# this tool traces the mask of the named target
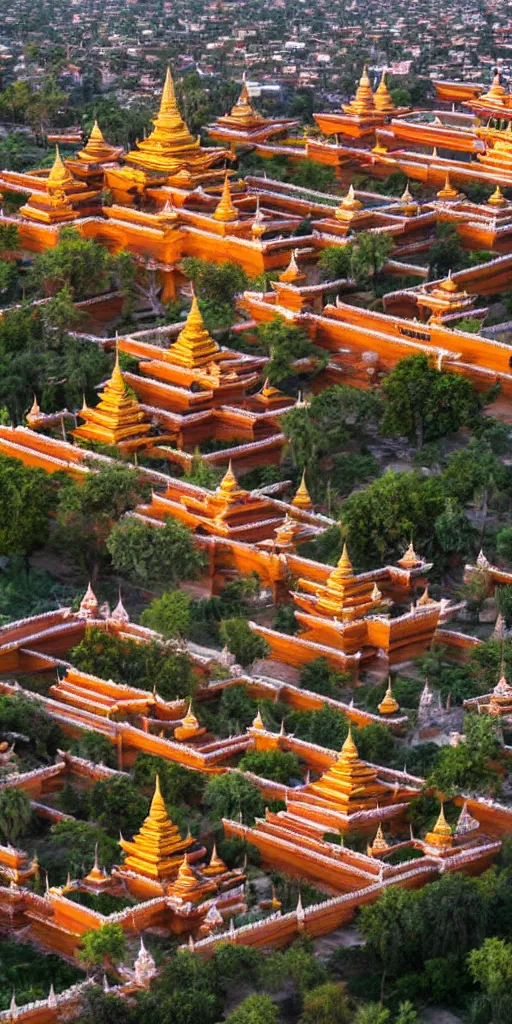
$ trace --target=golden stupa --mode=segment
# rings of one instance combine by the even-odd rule
[[[148,815],[132,841],[128,841],[121,837],[120,845],[127,855],[124,861],[124,868],[153,879],[164,879],[174,875],[186,852],[195,841],[190,837],[183,839],[178,828],[169,818],[160,789],[158,776],[156,776],[154,793]]]
[[[386,791],[385,787],[377,781],[377,770],[360,760],[350,727],[338,759],[321,778],[305,787],[304,792],[314,794],[325,802],[332,808],[346,814],[374,807]]]
[[[314,507],[306,484],[305,475],[305,469],[304,469],[299,486],[291,503],[294,506],[300,509],[309,511]]]
[[[137,142],[137,148],[127,154],[126,161],[146,169],[165,174],[174,174],[183,167],[195,167],[201,165],[202,157],[199,138],[193,137],[181,115],[177,103],[170,68],[168,68],[166,75],[159,111],[153,122],[154,128],[147,139]]]
[[[374,94],[374,103],[377,110],[380,114],[390,115],[396,112],[396,108],[388,89],[386,82],[386,72],[383,71],[379,84]]]
[[[368,75],[367,66],[365,65],[358,85],[354,99],[348,104],[343,106],[344,113],[361,116],[374,115],[376,111],[374,96]]]
[[[195,295],[184,326],[176,340],[167,351],[167,358],[178,365],[193,369],[205,367],[215,359],[220,351],[220,347],[210,335],[205,326]]]
[[[228,174],[226,173],[222,192],[220,200],[213,213],[214,219],[221,222],[227,223],[238,219],[238,212],[232,201],[230,185]]]
[[[84,403],[79,415],[85,422],[73,431],[73,435],[78,438],[114,445],[124,442],[132,442],[136,439],[144,439],[151,429],[151,424],[136,398],[132,396],[123,378],[119,364],[119,354],[116,350],[115,365],[111,376],[100,393],[100,400],[97,406],[91,409]]]

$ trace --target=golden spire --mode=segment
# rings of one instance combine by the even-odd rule
[[[383,71],[380,81],[374,96],[374,100],[375,106],[379,113],[385,114],[389,114],[395,111],[396,109],[388,89],[386,82],[386,72]]]
[[[291,254],[288,266],[279,276],[279,281],[286,283],[294,283],[300,280],[304,280],[306,275],[301,271],[297,263],[296,254],[295,249]]]
[[[177,364],[192,369],[204,367],[214,360],[220,350],[219,346],[210,335],[205,326],[198,304],[196,296],[194,294],[191,307],[184,326],[175,341],[168,350],[169,359]]]
[[[444,804],[442,801],[441,804],[440,811],[436,823],[434,827],[433,832],[437,835],[445,837],[452,835],[452,831],[450,826],[446,820],[444,809]]]
[[[492,83],[487,92],[483,94],[479,97],[479,102],[490,99],[491,101],[503,104],[506,93],[506,89],[501,85],[500,80],[499,72],[497,72],[493,79]]]
[[[387,689],[382,701],[379,703],[378,708],[379,712],[384,715],[395,714],[399,709],[399,704],[392,695],[391,679],[389,676]]]
[[[55,160],[46,181],[48,188],[55,188],[62,189],[66,186],[75,184],[74,178],[62,160],[60,153],[59,146],[56,144]]]
[[[237,479],[232,468],[232,462],[230,459],[228,466],[228,468],[223,478],[216,489],[216,494],[220,497],[227,501],[233,501],[247,493],[239,487]]]
[[[452,186],[450,180],[449,174],[447,171],[445,179],[445,183],[442,189],[437,192],[437,197],[441,199],[454,199],[458,198],[459,194],[457,190]]]
[[[339,579],[341,577],[349,579],[353,577],[353,569],[352,564],[348,555],[347,545],[344,541],[342,552],[335,571]]]
[[[256,112],[252,106],[246,82],[244,73],[241,90],[238,100],[231,109],[230,118],[242,123],[246,122],[251,123],[255,121],[263,121],[264,119]]]
[[[348,104],[343,107],[344,111],[349,114],[361,116],[375,114],[375,103],[370,81],[368,75],[367,66],[365,65],[358,85],[354,99]]]
[[[339,758],[340,761],[353,761],[359,757],[357,748],[353,739],[351,723],[349,723],[348,733],[342,746]]]
[[[389,845],[384,836],[381,823],[380,822],[373,843],[367,848],[368,855],[373,856],[387,852],[389,849]]]
[[[226,865],[217,852],[216,844],[214,843],[210,860],[208,866],[202,869],[202,873],[207,876],[221,874],[227,871]]]
[[[91,133],[90,131],[89,141],[93,140],[95,142],[101,143],[105,143],[104,137],[98,123],[97,119],[95,119]]]
[[[351,219],[357,211],[363,207],[363,203],[356,198],[353,184],[350,184],[349,189],[339,205],[335,210],[334,215],[336,219],[341,220]]]
[[[164,878],[174,874],[183,857],[184,852],[195,842],[189,837],[183,839],[177,827],[169,818],[160,789],[159,776],[155,777],[155,788],[149,811],[139,831],[130,842],[120,838],[120,845],[127,854],[123,867],[141,875],[155,879]]]
[[[487,201],[488,205],[499,207],[505,206],[507,202],[498,183],[493,193]]]
[[[306,786],[306,793],[311,792],[318,796],[331,807],[345,814],[375,806],[376,802],[384,792],[384,788],[377,780],[377,770],[360,760],[352,735],[351,724],[338,758],[321,778]]]
[[[238,213],[232,201],[228,173],[226,173],[221,198],[213,214],[213,216],[216,220],[227,223],[238,219]]]
[[[173,79],[171,73],[170,67],[168,64],[159,110],[159,116],[164,115],[175,117],[181,120],[181,117],[177,103],[175,92]]]
[[[433,603],[433,599],[429,597],[428,584],[425,588],[423,593],[417,601],[417,607],[421,607],[429,605]]]
[[[412,568],[420,564],[421,560],[414,550],[412,540],[411,541],[402,557],[396,563],[406,570]]]
[[[260,730],[265,730],[265,726],[259,708],[256,716],[252,723],[252,728]]]
[[[97,120],[95,120],[87,142],[83,149],[78,152],[77,157],[83,161],[90,161],[95,162],[110,161],[117,158],[121,151],[121,147],[110,146],[106,141],[100,128]]]
[[[306,484],[305,474],[306,470],[304,468],[300,484],[291,503],[294,506],[301,509],[310,510],[314,507]]]

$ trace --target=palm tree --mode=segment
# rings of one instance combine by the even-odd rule
[[[353,266],[356,276],[360,278],[371,278],[374,291],[376,282],[388,259],[393,246],[393,242],[389,235],[368,231],[358,235],[354,243],[353,260]]]

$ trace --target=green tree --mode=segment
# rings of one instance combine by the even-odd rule
[[[350,242],[342,246],[330,246],[321,251],[318,261],[318,266],[326,280],[334,280],[354,277],[354,244]]]
[[[496,537],[496,549],[498,554],[504,561],[512,564],[512,527],[504,526],[498,533]]]
[[[450,271],[456,271],[466,267],[466,254],[459,235],[454,225],[442,222],[436,226],[436,239],[430,248],[429,255],[429,275],[431,280],[446,277]]]
[[[51,856],[44,859],[51,873],[53,867],[60,868],[60,872],[63,882],[69,870],[71,878],[82,877],[91,869],[97,847],[99,864],[109,870],[119,857],[119,849],[117,840],[108,836],[102,828],[87,822],[68,819],[55,823],[50,830],[49,842],[52,852]]]
[[[200,772],[194,771],[178,764],[157,756],[141,753],[137,757],[132,770],[133,780],[138,787],[153,791],[157,774],[159,776],[160,788],[165,801],[172,805],[176,805],[185,802],[189,804],[202,796],[205,784],[204,779]]]
[[[207,784],[204,796],[204,804],[212,820],[218,821],[224,818],[237,820],[241,813],[244,824],[253,824],[256,817],[263,817],[265,808],[263,798],[258,788],[241,774],[237,772],[230,772],[213,777]]]
[[[446,498],[442,481],[438,478],[424,478],[417,472],[408,473],[388,472],[361,491],[350,495],[342,506],[342,524],[347,537],[349,552],[353,564],[364,567],[394,561],[401,555],[413,536],[416,549],[426,556],[432,551],[433,533],[432,526],[445,509]]]
[[[237,662],[247,668],[257,659],[265,658],[271,649],[265,640],[252,631],[247,621],[241,618],[223,619],[219,629],[221,640],[235,657]]]
[[[389,1024],[390,1020],[390,1014],[389,1010],[385,1009],[378,1003],[369,1003],[359,1008],[352,1024]]]
[[[93,929],[84,933],[81,940],[81,947],[78,956],[89,967],[114,965],[122,961],[126,952],[126,942],[124,933],[121,925],[108,923],[97,929]]]
[[[13,787],[5,787],[0,792],[0,833],[5,841],[15,846],[17,841],[27,829],[32,817],[32,810],[29,798],[23,790]]]
[[[20,555],[26,557],[46,543],[49,535],[49,515],[55,504],[54,488],[47,474],[39,469],[25,466],[18,460],[0,454],[0,555]]]
[[[87,474],[83,482],[79,484],[68,478],[59,492],[56,516],[57,528],[54,539],[56,547],[72,557],[94,581],[98,576],[101,567],[108,565],[107,541],[111,535],[112,524],[129,509],[134,507],[147,493],[147,488],[142,483],[135,469],[118,465],[106,465],[96,473]]]
[[[293,172],[293,183],[303,188],[312,189],[316,191],[325,192],[333,189],[336,184],[336,177],[333,168],[326,166],[319,165],[316,161],[308,159],[304,159],[295,165]]]
[[[157,642],[141,644],[129,638],[120,638],[99,628],[93,628],[88,630],[84,638],[72,651],[70,656],[74,666],[93,675],[108,679],[113,678],[117,682],[151,691],[154,687],[163,700],[172,700],[192,695],[197,684],[197,676],[192,662],[186,653],[174,651]]]
[[[133,834],[141,825],[148,811],[148,800],[142,795],[132,779],[120,775],[109,780],[96,782],[87,795],[87,802],[90,817],[104,828],[109,835],[116,836],[123,830]]]
[[[114,282],[116,274],[116,257],[110,254],[106,247],[92,239],[84,239],[73,227],[63,227],[60,233],[58,245],[35,256],[31,270],[31,277],[35,284],[46,294],[54,294],[65,288],[76,298],[82,298],[108,290]]]
[[[277,1024],[279,1017],[278,1008],[268,995],[255,993],[245,998],[225,1019],[226,1024]]]
[[[164,591],[161,597],[155,598],[141,616],[141,625],[159,632],[166,639],[188,636],[191,621],[190,608],[190,598],[182,590]]]
[[[272,321],[262,324],[258,328],[258,336],[264,348],[270,355],[270,359],[266,367],[266,374],[269,381],[273,386],[290,390],[299,386],[294,381],[297,375],[296,361],[304,359],[313,360],[313,370],[325,363],[325,356],[314,345],[306,333],[300,328],[290,324],[276,316]],[[309,364],[306,370],[300,369],[299,377],[303,377],[311,372]]]
[[[302,689],[312,691],[325,696],[334,697],[339,695],[340,691],[350,683],[350,676],[347,674],[340,674],[334,671],[326,657],[319,657],[309,662],[302,666],[299,673],[300,685]]]
[[[451,795],[462,790],[483,794],[496,793],[500,787],[500,776],[490,762],[495,761],[501,752],[496,730],[496,722],[492,716],[467,714],[464,720],[465,741],[454,747],[446,747],[441,750],[436,764],[427,781],[428,786],[445,795]]]
[[[72,744],[73,751],[80,757],[93,762],[106,765],[108,767],[116,767],[117,760],[114,748],[106,736],[93,730],[85,730],[81,734],[79,739]]]
[[[414,894],[407,890],[402,890],[397,887],[390,887],[383,892],[379,900],[373,905],[361,908],[359,915],[359,922],[362,933],[372,951],[377,955],[383,971],[395,975],[402,974],[409,964],[414,964],[418,952],[421,933],[420,908]]]
[[[288,785],[292,779],[301,777],[300,763],[297,755],[279,750],[269,750],[265,751],[249,751],[245,753],[238,765],[240,771],[249,772]]]
[[[427,355],[416,355],[399,361],[383,382],[382,387],[386,400],[385,411],[381,426],[383,433],[406,435],[417,448],[457,430],[463,425],[473,423],[480,413],[482,402],[471,381],[459,375],[436,370],[430,366]]]
[[[512,1016],[512,997],[511,993],[512,975],[512,943],[506,942],[497,938],[492,937],[486,939],[480,949],[473,949],[468,956],[468,966],[473,979],[480,985],[486,994],[491,1011],[493,1024],[508,1024]]]
[[[211,330],[217,327],[230,326],[234,320],[236,297],[248,287],[248,278],[244,270],[235,263],[229,261],[218,263],[194,257],[186,257],[182,262],[183,271],[188,278],[192,280],[201,311],[205,319],[206,324]]]
[[[401,1003],[400,1002],[398,1014],[395,1019],[394,1024],[419,1024],[419,1017],[412,1003],[408,1000]]]
[[[204,563],[203,557],[194,544],[193,535],[189,529],[175,520],[167,519],[163,527],[156,527],[135,518],[129,518],[115,525],[109,535],[106,545],[116,569],[140,585],[149,586],[161,583],[166,585],[179,583],[183,580],[197,577]]]
[[[303,1010],[299,1019],[299,1024],[351,1024],[353,1017],[353,1008],[344,983],[329,981],[308,991],[304,998]]]
[[[392,238],[388,235],[368,231],[359,233],[355,239],[352,260],[352,270],[356,278],[360,280],[370,279],[374,290],[381,274],[389,258],[394,244]]]

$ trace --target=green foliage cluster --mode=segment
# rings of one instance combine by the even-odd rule
[[[148,523],[130,517],[114,525],[106,541],[106,546],[115,568],[122,574],[136,583],[145,587],[161,584],[175,584],[183,580],[197,577],[204,564],[204,559],[200,551],[195,547],[191,531],[177,520],[167,519],[163,528],[155,528]]]
[[[14,990],[19,1007],[29,1002],[47,998],[52,984],[56,995],[83,979],[83,972],[56,954],[39,952],[33,945],[25,944],[2,935],[2,957],[0,971],[0,1012],[8,1009],[12,1000]]]
[[[140,644],[128,638],[120,638],[97,628],[89,630],[84,638],[71,652],[70,659],[75,667],[85,672],[107,679],[113,679],[119,683],[151,691],[154,687],[163,699],[168,700],[191,696],[197,683],[196,675],[191,660],[185,653],[172,651],[157,643]]]
[[[331,280],[348,278],[354,281],[359,285],[371,286],[374,291],[393,248],[393,240],[387,235],[370,232],[360,232],[354,239],[349,241],[343,246],[330,246],[324,249],[319,258],[319,267],[324,272],[326,279]]]
[[[258,328],[258,337],[263,350],[269,354],[270,358],[265,370],[269,383],[287,393],[297,393],[298,389],[314,374],[318,373],[325,365],[327,360],[325,354],[313,344],[308,335],[300,328],[276,317],[269,322],[261,324]],[[307,360],[303,366],[297,362],[301,360]]]

